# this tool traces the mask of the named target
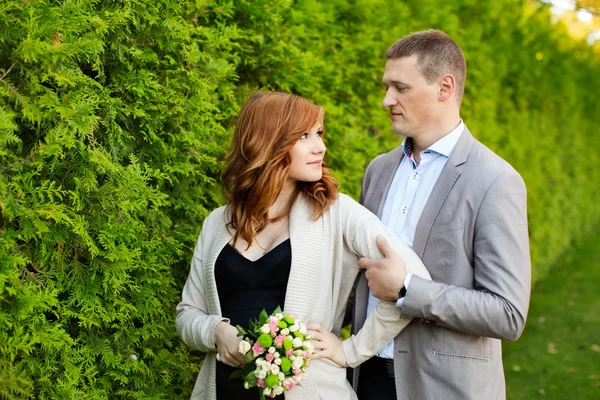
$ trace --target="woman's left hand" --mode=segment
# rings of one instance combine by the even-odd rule
[[[312,338],[312,342],[313,346],[316,351],[311,357],[312,359],[327,358],[342,367],[348,367],[343,349],[342,341],[337,336],[321,327],[319,324],[308,324],[307,328]]]

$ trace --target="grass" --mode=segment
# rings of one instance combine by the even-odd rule
[[[507,385],[507,399],[513,400],[528,399],[600,399],[600,234],[558,262],[544,280],[538,283],[532,292],[531,304],[525,331],[519,340],[513,343],[504,343],[504,363]]]

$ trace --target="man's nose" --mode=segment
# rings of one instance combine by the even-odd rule
[[[389,108],[396,104],[396,100],[395,99],[391,93],[391,90],[388,88],[385,93],[385,95],[382,101],[382,106],[385,108]]]

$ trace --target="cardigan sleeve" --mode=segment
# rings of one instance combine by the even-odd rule
[[[205,283],[205,272],[203,268],[202,251],[203,253],[203,241],[206,240],[205,233],[208,230],[206,221],[195,248],[191,264],[190,272],[182,292],[182,299],[176,308],[177,315],[176,320],[176,325],[177,331],[184,343],[191,347],[204,352],[213,352],[217,350],[214,341],[214,331],[218,323],[222,321],[229,321],[220,316],[209,313],[208,299]]]
[[[381,222],[378,218],[363,207],[352,201],[352,212],[346,215],[345,229],[349,229],[347,240],[350,250],[354,252],[357,258],[364,257],[379,259],[383,257],[376,244],[376,238],[379,234],[384,237],[393,249],[398,253],[405,263],[407,273],[411,273],[430,281],[431,276],[419,258],[410,247],[404,243]],[[401,309],[396,307],[395,303],[380,301],[374,310],[368,316],[363,327],[359,332],[343,342],[344,353],[349,366],[355,367],[378,353],[383,347],[397,336],[408,324],[410,320],[400,319]]]

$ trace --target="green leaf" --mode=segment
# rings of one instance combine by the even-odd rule
[[[265,324],[268,320],[269,316],[264,308],[260,313],[259,316],[259,322],[261,326]]]

